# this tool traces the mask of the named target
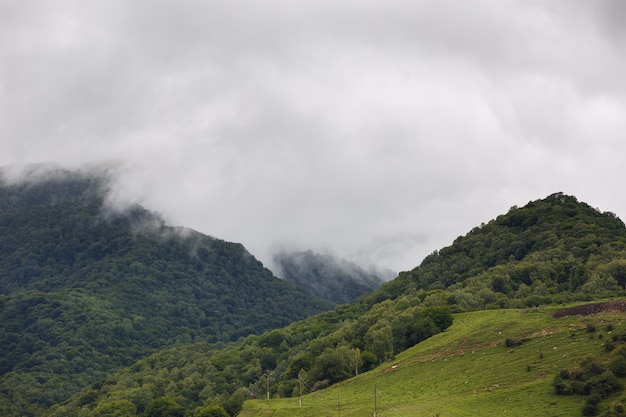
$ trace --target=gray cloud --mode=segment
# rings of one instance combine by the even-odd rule
[[[487,0],[473,2],[393,1],[212,2],[198,1],[105,1],[0,2],[0,165],[23,166],[30,163],[49,162],[70,167],[111,162],[117,167],[117,199],[136,201],[162,213],[170,222],[241,243],[266,262],[274,248],[319,249],[397,269],[411,269],[425,256],[471,228],[529,200],[561,190],[622,217],[626,198],[618,190],[626,150],[621,135],[626,129],[626,60],[624,49],[623,8],[620,1],[506,2]]]

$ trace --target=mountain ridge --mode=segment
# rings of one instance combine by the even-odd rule
[[[277,269],[276,275],[305,289],[315,296],[338,304],[350,303],[356,301],[359,297],[372,292],[380,287],[384,281],[376,272],[369,272],[357,265],[346,260],[340,259],[328,254],[320,254],[309,251],[289,252],[283,251],[274,255],[273,262]]]

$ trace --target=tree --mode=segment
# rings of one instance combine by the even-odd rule
[[[351,369],[354,369],[355,375],[356,376],[358,376],[359,370],[363,365],[363,361],[361,355],[361,350],[357,347],[351,351],[351,355],[349,356],[350,364]]]
[[[217,405],[213,405],[198,409],[194,414],[194,417],[229,417],[229,414],[225,411],[223,407]]]
[[[107,402],[100,405],[93,410],[92,415],[94,417],[134,417],[137,413],[137,409],[133,403],[128,400],[116,400],[111,402]]]
[[[626,288],[626,260],[622,259],[617,259],[612,261],[607,265],[607,269],[611,276],[617,281],[618,285],[622,288]]]
[[[449,306],[434,306],[432,307],[428,307],[421,311],[420,316],[430,318],[434,323],[440,331],[443,331],[453,324],[453,318]]]
[[[231,395],[226,399],[221,402],[221,406],[225,411],[228,415],[235,416],[241,411],[244,401],[250,398],[250,393],[248,389],[243,387],[239,388]]]
[[[393,338],[391,326],[386,322],[384,322],[371,327],[365,334],[365,348],[376,355],[380,363],[391,358],[393,354]]]
[[[328,348],[321,353],[316,359],[311,373],[312,377],[317,381],[328,380],[329,383],[333,383],[347,378],[351,376],[351,370],[348,356],[344,358],[344,353],[350,350],[346,347],[341,348]]]
[[[172,398],[167,396],[163,396],[156,399],[151,402],[147,407],[145,413],[145,417],[184,417],[184,409]]]

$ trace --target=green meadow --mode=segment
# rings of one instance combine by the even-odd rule
[[[258,399],[246,401],[241,417],[373,416],[376,408],[376,417],[399,416],[479,417],[484,416],[580,416],[585,397],[555,395],[551,383],[559,370],[576,368],[583,359],[591,355],[601,361],[608,355],[602,345],[611,338],[611,333],[622,331],[624,313],[605,313],[589,316],[552,318],[556,306],[532,309],[494,310],[457,314],[453,325],[447,330],[397,355],[393,361],[386,362],[375,369],[329,388],[303,395],[301,406],[299,398]],[[605,408],[622,398],[610,397],[601,404]]]

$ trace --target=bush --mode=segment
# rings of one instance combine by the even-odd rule
[[[556,375],[552,383],[553,388],[554,386],[555,394],[558,395],[566,395],[570,394],[570,391],[567,385],[559,375]]]
[[[585,385],[585,391],[593,396],[597,394],[602,398],[607,398],[610,394],[614,392],[619,391],[624,387],[622,383],[611,371],[607,371],[599,375],[591,378],[590,378]]]
[[[583,408],[582,412],[583,416],[594,416],[598,414],[599,410],[599,404],[602,398],[597,394],[591,394],[587,399]]]
[[[616,357],[609,363],[608,368],[618,377],[622,377],[626,376],[626,357],[620,355]]]
[[[605,370],[605,368],[594,360],[592,357],[587,357],[582,363],[582,373],[579,378],[575,378],[577,379],[584,380],[594,376],[602,374]]]
[[[505,346],[508,348],[517,347],[515,346],[520,346],[523,344],[524,340],[518,340],[507,338],[505,341]]]

